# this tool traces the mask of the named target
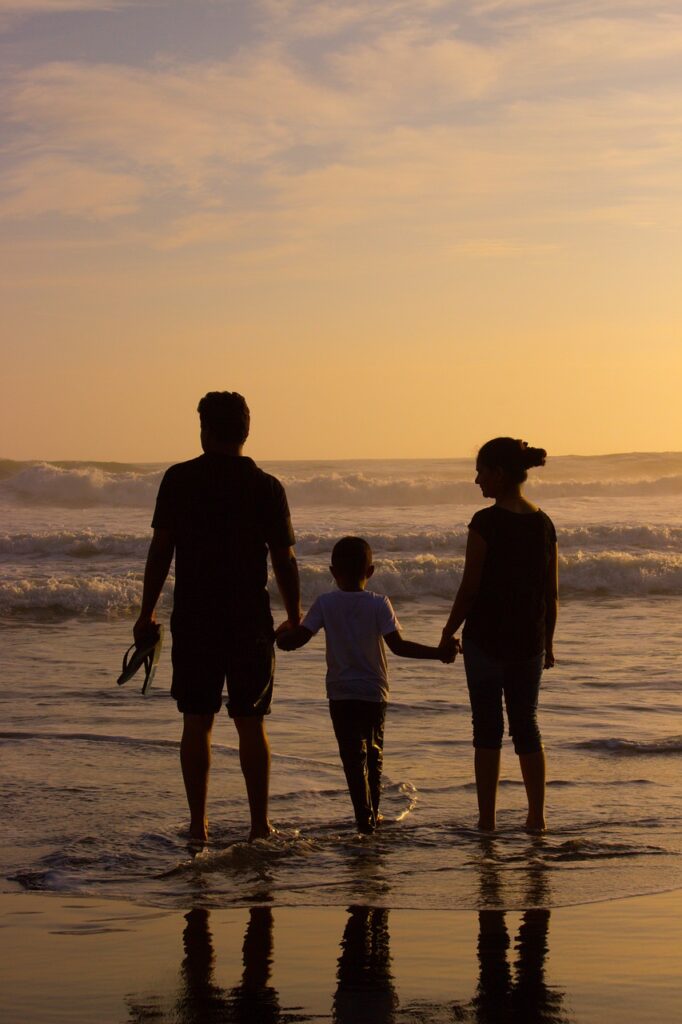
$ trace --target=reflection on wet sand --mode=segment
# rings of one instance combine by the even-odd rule
[[[333,1021],[337,1024],[393,1024],[398,1000],[394,987],[390,966],[391,958],[387,908],[350,907],[341,944],[341,955],[338,961],[337,976],[338,983],[333,1002]]]
[[[479,979],[476,993],[470,1007],[477,1024],[567,1024],[571,1021],[563,1007],[563,994],[549,987],[545,979],[545,968],[549,947],[549,931],[550,911],[547,907],[550,895],[546,868],[538,854],[543,841],[540,836],[532,841],[524,861],[528,864],[526,903],[529,908],[523,913],[515,944],[516,960],[513,971],[507,956],[511,943],[504,910],[490,908],[490,904],[503,904],[503,886],[494,839],[481,839],[480,901],[486,908],[479,911],[479,935],[477,949],[479,965]]]
[[[271,907],[251,907],[242,949],[243,971],[240,984],[229,989],[216,985],[214,979],[215,955],[209,923],[210,911],[204,908],[195,908],[186,915],[183,936],[184,959],[181,964],[179,989],[170,1013],[165,1016],[158,1000],[153,998],[138,1002],[129,999],[129,1024],[147,1024],[166,1020],[184,1024],[270,1024],[308,1021],[308,1016],[287,1012],[284,1017],[280,1009],[278,993],[269,983],[273,957],[273,916]]]
[[[476,1024],[571,1024],[562,993],[547,984],[545,975],[549,946],[548,874],[533,844],[524,859],[527,872],[526,904],[514,942],[513,962],[509,963],[512,941],[507,924],[501,861],[493,839],[483,839],[478,867],[479,881],[478,979],[473,998],[461,1002],[461,993],[452,993],[452,999],[442,1003],[407,1002],[400,1005],[391,966],[389,909],[354,905],[347,912],[336,972],[337,987],[330,1004],[332,1024],[410,1024],[414,1022],[467,1021]],[[281,1008],[279,994],[270,983],[273,960],[273,910],[268,906],[251,907],[242,948],[242,973],[240,983],[232,988],[220,987],[215,980],[216,957],[211,930],[209,909],[195,908],[186,914],[178,988],[171,1000],[155,997],[128,999],[128,1024],[171,1021],[175,1024],[289,1024],[320,1019],[299,1007]],[[311,962],[311,972],[321,966]]]

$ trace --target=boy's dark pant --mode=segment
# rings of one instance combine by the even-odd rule
[[[383,744],[386,703],[357,700],[329,700],[330,714],[338,744],[358,827],[361,832],[372,832],[376,826],[380,799],[383,758]]]

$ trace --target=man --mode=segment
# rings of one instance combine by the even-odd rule
[[[244,398],[235,392],[210,392],[199,403],[203,456],[170,467],[161,481],[152,526],[154,531],[146,563],[141,610],[133,631],[136,643],[142,643],[156,629],[154,611],[175,554],[174,608],[171,616],[173,677],[171,692],[183,717],[181,765],[190,813],[190,839],[204,843],[208,835],[206,808],[214,715],[220,710],[223,685],[227,679],[227,709],[238,731],[240,763],[246,785],[251,817],[250,841],[269,836],[272,830],[268,820],[270,753],[263,717],[270,712],[274,674],[273,625],[267,589],[267,551],[288,618],[280,629],[298,625],[301,618],[299,579],[293,547],[295,543],[285,491],[277,479],[263,472],[241,452],[249,432],[250,414]]]

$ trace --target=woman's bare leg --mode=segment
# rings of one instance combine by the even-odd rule
[[[528,814],[526,822],[526,828],[533,831],[543,831],[546,826],[544,813],[546,766],[544,749],[537,752],[519,755],[520,765],[528,801]]]
[[[483,831],[494,831],[496,826],[496,800],[500,769],[501,750],[497,749],[476,748],[474,761],[479,811],[478,828]]]

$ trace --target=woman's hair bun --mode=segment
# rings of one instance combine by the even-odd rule
[[[545,449],[532,447],[528,446],[527,442],[520,441],[522,464],[525,469],[542,466],[546,464],[547,453]]]
[[[544,449],[529,447],[527,442],[510,437],[499,437],[486,442],[479,451],[477,461],[492,468],[498,467],[502,469],[511,481],[515,483],[523,483],[527,478],[527,470],[532,467],[543,466],[546,460],[547,453]]]

